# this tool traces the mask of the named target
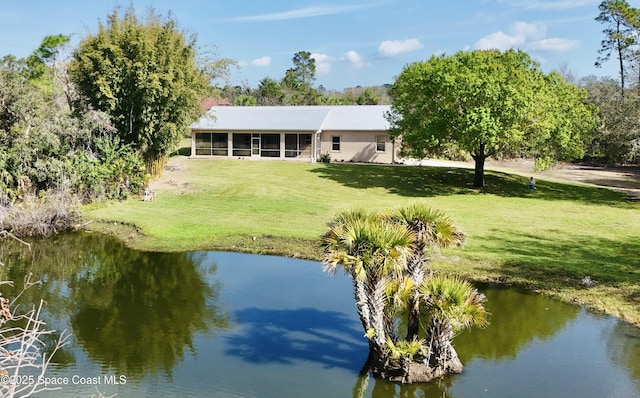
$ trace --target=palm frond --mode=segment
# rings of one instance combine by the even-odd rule
[[[485,327],[488,323],[488,313],[483,305],[486,301],[485,296],[478,292],[469,282],[457,277],[453,277],[442,275],[437,275],[427,279],[419,289],[420,293],[430,312],[432,317],[450,322],[454,329],[457,331],[474,326]]]
[[[415,203],[410,205],[392,210],[385,213],[384,217],[393,222],[403,224],[416,235],[416,242],[424,248],[433,247],[437,247],[444,248],[454,246],[459,246],[463,244],[465,236],[461,229],[455,225],[452,219],[443,212],[437,209],[420,204]]]
[[[409,340],[411,341],[403,340],[399,340],[394,343],[391,338],[387,337],[387,348],[391,358],[394,359],[407,358],[411,359],[418,354],[423,354],[423,350],[425,346],[425,340],[421,339]]]

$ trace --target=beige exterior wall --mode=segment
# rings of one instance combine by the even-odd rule
[[[214,157],[278,159],[296,161],[313,161],[313,154],[319,156],[325,153],[329,154],[332,162],[353,162],[390,164],[396,161],[396,146],[389,138],[387,132],[377,131],[323,131],[319,134],[306,132],[292,132],[282,133],[247,131],[239,131],[225,132],[209,130],[192,130],[192,140],[191,157]],[[263,157],[262,152],[266,149],[262,147],[264,134],[280,136],[279,153],[273,156],[273,150],[270,157]],[[285,134],[294,134],[300,137],[297,156],[292,156],[292,152],[287,150]],[[221,142],[210,144],[203,142],[197,143],[196,136],[199,132],[205,135],[214,134],[221,138],[226,134],[226,144]],[[234,134],[241,134],[251,136],[248,147],[238,152],[233,140]],[[319,143],[319,148],[314,150],[314,142]],[[254,144],[259,145],[260,150],[255,150]],[[307,137],[303,143],[302,137]],[[315,140],[319,137],[319,141]]]
[[[328,153],[330,154],[332,162],[365,162],[390,164],[395,162],[396,158],[395,153],[395,146],[386,133],[378,131],[363,132],[359,131],[323,131],[321,135],[321,146],[320,150],[321,154]],[[339,149],[336,151],[337,141],[335,140],[339,140]],[[384,141],[384,150],[380,150],[382,145]]]

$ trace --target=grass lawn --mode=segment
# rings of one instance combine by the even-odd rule
[[[448,251],[433,263],[440,269],[461,274],[475,280],[511,283],[556,296],[564,300],[582,303],[640,325],[640,203],[625,200],[622,194],[607,189],[537,180],[538,191],[531,191],[526,188],[528,177],[487,170],[485,190],[480,191],[470,188],[474,170],[460,168],[333,164],[328,165],[274,161],[198,160],[177,156],[170,160],[164,176],[153,184],[157,194],[154,202],[145,202],[138,199],[85,209],[85,218],[97,221],[90,225],[92,229],[117,234],[138,249],[167,251],[206,250],[235,250],[319,259],[321,255],[317,242],[335,211],[349,208],[365,208],[375,210],[416,202],[424,203],[447,212],[468,235],[467,245],[462,249]],[[598,284],[585,289],[580,282],[587,275]]]

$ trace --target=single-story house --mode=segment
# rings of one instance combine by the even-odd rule
[[[331,161],[346,162],[359,162],[392,163],[396,162],[396,145],[388,136],[389,123],[384,116],[391,108],[387,105],[354,105],[347,106],[214,106],[199,120],[190,126],[191,132],[191,157],[262,158],[275,158],[285,160],[318,161],[323,154],[330,154]]]

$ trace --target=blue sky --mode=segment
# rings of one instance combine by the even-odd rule
[[[218,57],[230,58],[239,62],[241,69],[232,71],[231,84],[240,84],[245,82],[254,87],[265,77],[280,79],[291,65],[294,52],[310,51],[317,62],[316,84],[330,89],[391,83],[407,63],[429,59],[431,55],[483,48],[519,48],[531,54],[547,72],[564,65],[578,77],[590,75],[615,76],[615,63],[610,61],[602,68],[594,68],[604,26],[594,20],[598,13],[599,0],[479,0],[475,1],[381,0],[210,0],[206,1],[132,0],[137,12],[142,14],[150,5],[165,16],[170,10],[182,29],[198,35],[198,43],[203,49],[214,50]],[[62,33],[72,35],[75,44],[87,34],[94,31],[116,5],[128,6],[129,1],[95,0],[41,0],[0,0],[0,55],[12,54],[22,58],[37,48],[44,36]],[[627,0],[632,6],[640,8],[640,1]]]

